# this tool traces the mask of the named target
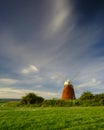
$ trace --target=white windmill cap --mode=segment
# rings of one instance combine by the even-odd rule
[[[70,85],[70,81],[68,80],[67,79],[64,83],[64,85]]]

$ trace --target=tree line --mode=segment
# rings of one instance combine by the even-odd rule
[[[20,101],[21,104],[24,105],[34,104],[36,106],[48,107],[52,107],[56,106],[59,107],[57,106],[64,107],[79,106],[104,106],[104,93],[97,94],[93,94],[89,91],[85,91],[87,92],[83,92],[81,96],[77,99],[73,100],[68,100],[54,99],[50,99],[46,100],[42,97],[38,96],[37,95],[33,93],[29,93],[22,97],[22,99]]]

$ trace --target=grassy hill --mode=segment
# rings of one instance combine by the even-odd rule
[[[60,107],[46,108],[29,108],[25,107],[25,108],[22,107],[18,108],[14,108],[0,107],[0,130],[104,130],[104,107]]]

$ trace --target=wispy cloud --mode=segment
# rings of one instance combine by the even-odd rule
[[[6,78],[0,78],[0,84],[6,85],[10,85],[18,83],[18,80],[14,79]]]
[[[63,22],[65,22],[67,17],[68,17],[70,12],[69,11],[66,4],[67,4],[66,1],[61,0],[57,0],[54,5],[53,16],[53,17],[50,24],[50,31],[52,32],[56,32],[60,30],[60,28],[62,28],[65,23]]]
[[[13,98],[11,97],[17,98],[21,98],[23,96],[27,93],[33,92],[39,96],[41,96],[45,98],[49,98],[52,97],[50,98],[54,97],[52,98],[56,97],[56,99],[59,95],[57,93],[53,92],[37,91],[30,89],[20,89],[6,88],[0,88],[0,98],[7,98],[5,97],[9,98]]]
[[[95,87],[101,84],[101,81],[97,81],[94,77],[92,80],[85,83],[85,82],[77,86],[77,88],[92,87]]]
[[[35,66],[33,65],[28,66],[30,67],[24,68],[21,72],[21,73],[26,74],[37,72],[40,70]]]
[[[47,26],[45,26],[45,30],[44,30],[45,32],[43,36],[48,39],[50,38],[54,39],[55,36],[59,34],[57,33],[60,33],[61,29],[62,30],[66,23],[67,18],[70,17],[71,13],[71,5],[70,8],[67,6],[67,1],[59,0],[57,0],[53,2],[52,7],[53,8],[50,15],[51,16],[49,20],[47,22]]]

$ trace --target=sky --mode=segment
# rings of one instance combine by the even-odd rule
[[[63,85],[65,80],[69,79],[73,85],[75,90],[76,97],[79,97],[83,92],[88,91],[92,92],[93,94],[100,93],[104,93],[104,0],[0,0],[0,98],[20,98],[29,92],[33,92],[47,99],[56,98],[61,98],[61,94],[63,89]]]

